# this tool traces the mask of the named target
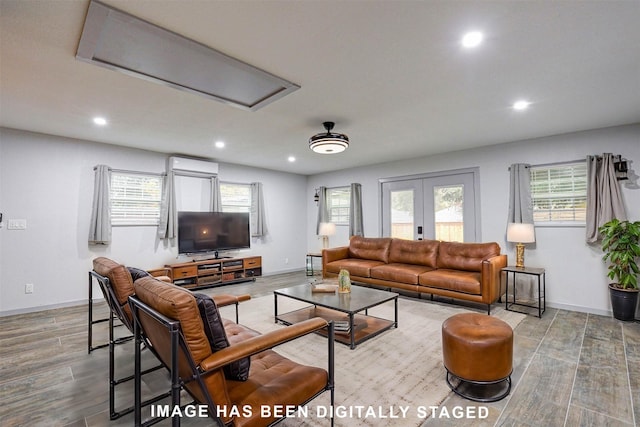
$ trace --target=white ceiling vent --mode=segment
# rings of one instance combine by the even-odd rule
[[[295,84],[231,57],[202,44],[96,1],[91,0],[76,56],[77,59],[127,74],[214,99],[218,101],[244,109],[254,111],[300,88]]]
[[[196,159],[173,156],[169,158],[169,169],[179,174],[194,175],[218,175],[218,163],[205,160]]]

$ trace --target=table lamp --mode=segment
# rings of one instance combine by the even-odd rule
[[[336,227],[334,223],[320,223],[319,230],[318,234],[323,237],[323,248],[325,249],[329,247],[328,245],[329,241],[329,236],[334,235],[336,230]]]
[[[507,230],[507,241],[516,243],[516,267],[523,268],[524,266],[524,243],[531,243],[535,242],[535,233],[533,224],[521,223],[509,223]]]

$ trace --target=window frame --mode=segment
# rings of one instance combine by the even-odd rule
[[[245,212],[251,214],[252,192],[252,187],[250,183],[240,183],[236,182],[220,181],[220,192],[221,212]],[[248,199],[246,205],[242,204],[225,203],[224,197],[223,186],[245,187],[248,191]],[[234,207],[237,208],[239,207],[243,209],[233,209]]]
[[[122,170],[112,170],[110,174],[110,187],[109,192],[111,223],[113,227],[128,226],[158,226],[160,221],[161,206],[164,187],[164,174]],[[141,181],[145,179],[156,182],[158,186],[156,198],[147,198],[123,197],[117,194],[118,190],[126,191],[128,188],[135,191],[139,190],[141,195],[148,194],[142,187],[142,182],[139,187],[133,186],[123,186],[115,185],[115,181],[120,177],[139,178]],[[146,215],[135,215],[136,212],[140,213],[147,210],[141,210],[140,205],[145,203],[154,205],[151,210],[155,210],[152,216]],[[116,214],[118,208],[119,202],[123,202],[127,207],[122,209],[123,214]]]
[[[550,164],[530,165],[531,195],[531,199],[534,215],[534,223],[536,227],[586,227],[586,209],[587,187],[586,164],[585,160],[575,160]],[[544,220],[536,219],[536,200],[557,200],[562,199],[572,199],[572,207],[566,210],[572,212],[575,219],[550,219]],[[535,179],[535,173],[546,170],[548,177],[554,170],[557,175],[563,172],[570,172],[570,178],[557,178],[555,183],[566,184],[568,181],[571,188],[567,189],[564,193],[558,192],[556,196],[537,197],[536,184],[545,181],[541,180]],[[548,210],[548,216],[552,216],[554,212],[559,213],[561,209],[554,209],[551,206]],[[554,181],[551,177],[546,181],[552,183]],[[579,207],[581,200],[584,208]],[[548,195],[554,194],[551,190]]]
[[[337,226],[349,226],[350,210],[350,204],[351,190],[350,186],[342,186],[338,187],[326,188],[326,207],[328,214],[328,222],[334,223]],[[340,199],[339,193],[343,193],[346,197],[346,206],[341,204],[336,206],[333,205],[332,201]],[[334,196],[334,192],[338,197]],[[337,211],[345,211],[339,213]]]

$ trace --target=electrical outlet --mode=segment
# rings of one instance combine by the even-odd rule
[[[34,284],[28,283],[29,284],[25,284],[25,294],[32,294],[34,291]]]
[[[6,227],[10,230],[25,230],[27,227],[27,223],[26,219],[11,219],[9,220],[8,221],[8,227]]]
[[[288,264],[289,263],[289,259],[287,258],[285,258],[284,261],[285,264]]]

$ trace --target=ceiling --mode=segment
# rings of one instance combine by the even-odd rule
[[[221,161],[309,175],[329,171],[551,135],[640,122],[640,1],[287,1],[105,0],[104,3],[211,47],[301,86],[299,90],[252,113],[193,94],[78,61],[75,56],[89,2],[82,0],[0,0],[0,126],[163,152],[211,158]],[[318,155],[308,150],[308,137],[323,130],[322,121],[335,121],[334,132],[348,134],[352,145],[343,154]],[[477,49],[464,49],[459,42],[464,32],[482,30],[485,40]],[[522,97],[532,103],[526,111],[512,111],[511,104]],[[108,126],[98,127],[91,120],[98,115],[107,118]],[[213,147],[216,140],[226,141],[223,150]]]

